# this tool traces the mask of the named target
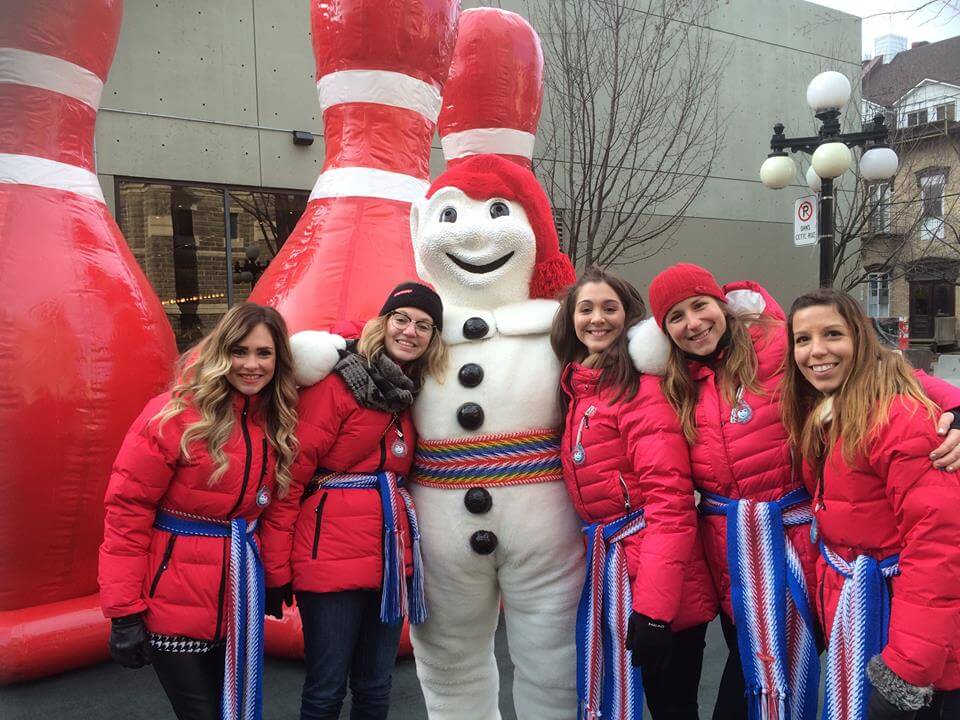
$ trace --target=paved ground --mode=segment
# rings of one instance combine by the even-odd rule
[[[95,667],[25,684],[0,689],[0,717],[4,720],[60,720],[64,718],[82,718],[86,720],[173,720],[173,715],[154,673],[147,669],[135,671],[122,668],[112,663],[105,663]],[[302,663],[267,658],[265,674],[265,705],[264,720],[297,720],[299,708],[299,698],[303,675]],[[390,716],[392,720],[419,720],[427,718],[412,658],[399,660],[395,673]],[[708,634],[708,643],[700,692],[701,717],[709,718],[726,654],[718,624],[714,623]],[[501,624],[496,647],[501,669],[501,709],[503,720],[516,720],[510,694],[512,672]],[[349,718],[349,703],[340,717]]]

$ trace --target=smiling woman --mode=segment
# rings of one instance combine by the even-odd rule
[[[440,376],[446,365],[446,347],[442,341],[443,309],[439,296],[426,285],[410,282],[399,285],[389,294],[378,316],[366,322],[358,342],[347,344],[331,374],[311,386],[303,377],[298,432],[301,448],[289,496],[272,506],[265,517],[262,537],[267,589],[267,612],[279,618],[295,590],[302,621],[307,676],[302,698],[302,717],[337,717],[351,676],[354,712],[367,717],[387,717],[391,673],[405,616],[414,624],[424,620],[418,525],[404,481],[413,459],[416,436],[410,417],[411,406],[426,376]],[[311,360],[298,349],[298,366]]]
[[[804,480],[814,497],[813,510],[822,558],[817,576],[820,622],[827,635],[828,667],[843,667],[842,683],[828,679],[824,715],[852,705],[855,717],[883,720],[910,718],[938,694],[934,708],[943,707],[943,717],[955,717],[960,701],[960,636],[955,620],[960,610],[960,517],[955,510],[960,500],[960,475],[934,469],[929,458],[939,442],[935,427],[938,411],[901,355],[880,346],[870,323],[857,302],[843,292],[822,289],[797,298],[788,317],[790,353],[784,384],[783,409],[791,440],[804,459]],[[939,708],[918,717],[942,717]]]

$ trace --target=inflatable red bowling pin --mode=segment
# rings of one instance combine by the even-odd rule
[[[112,463],[124,433],[149,398],[169,382],[176,350],[173,335],[157,297],[137,265],[103,199],[95,172],[93,143],[96,114],[121,27],[121,0],[37,0],[3,1],[0,27],[0,405],[0,684],[37,677],[106,658],[108,625],[97,608],[97,548],[102,538],[103,496]]]
[[[518,14],[494,8],[476,8],[464,11],[461,17],[454,57],[443,94],[443,105],[438,125],[444,155],[449,166],[468,156],[478,154],[500,154],[530,169],[536,131],[542,108],[544,62],[539,38],[528,22]]]
[[[254,289],[250,299],[275,306],[284,315],[291,332],[307,329],[328,329],[340,320],[365,319],[377,313],[383,298],[399,281],[417,278],[410,241],[409,220],[411,202],[422,197],[428,186],[430,147],[456,37],[459,0],[409,0],[386,3],[357,0],[313,1],[311,20],[318,92],[324,120],[326,160],[301,220]]]

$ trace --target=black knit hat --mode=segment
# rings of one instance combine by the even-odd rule
[[[438,331],[442,331],[443,308],[441,299],[435,291],[424,284],[413,282],[404,282],[392,290],[380,311],[379,315],[384,316],[401,307],[412,307],[421,310],[429,315]]]

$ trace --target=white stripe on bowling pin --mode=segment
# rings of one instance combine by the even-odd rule
[[[409,175],[371,168],[361,167],[343,167],[328,170],[320,174],[309,197],[310,201],[322,198],[355,197],[368,197],[412,203],[424,196],[429,187],[429,182]]]
[[[440,139],[444,156],[448,161],[471,155],[489,153],[514,155],[532,159],[535,137],[532,133],[510,128],[477,128],[449,134]]]
[[[379,104],[411,110],[418,113],[434,124],[437,120],[442,102],[440,92],[432,85],[405,74],[391,71],[371,70],[346,70],[331,73],[324,76],[317,82],[319,101],[323,111],[333,106],[348,103],[368,103]]]
[[[3,47],[0,51],[0,83],[11,83],[44,89],[74,98],[97,110],[100,103],[104,83],[96,74],[85,68],[60,58],[15,48]]]
[[[102,189],[95,174],[83,168],[35,156],[0,153],[0,183],[30,185],[76,193],[104,203]]]

